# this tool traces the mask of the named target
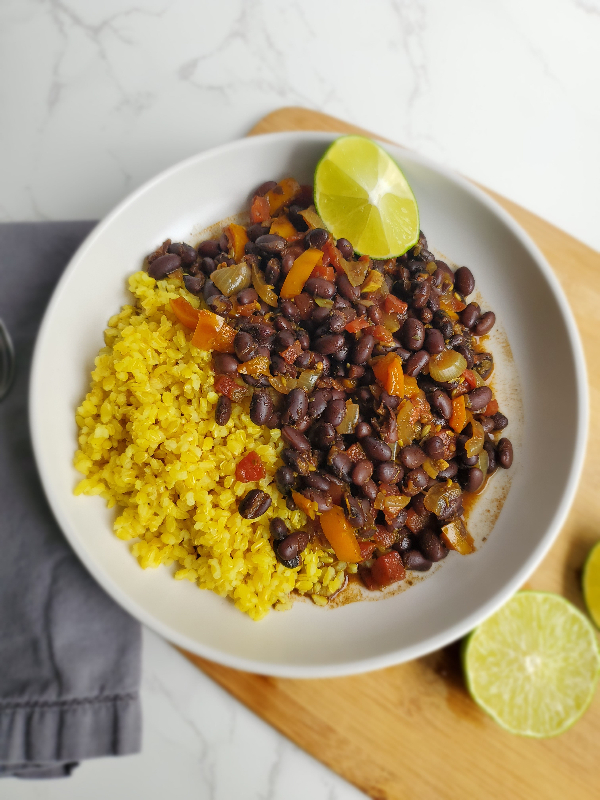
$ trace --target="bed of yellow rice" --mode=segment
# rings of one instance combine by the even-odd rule
[[[289,609],[291,591],[310,596],[320,606],[344,584],[344,571],[355,571],[355,566],[336,561],[334,553],[310,543],[297,569],[287,569],[276,560],[269,536],[269,520],[278,515],[293,529],[301,528],[307,520],[301,510],[290,511],[273,483],[281,448],[280,431],[257,426],[250,420],[248,403],[235,406],[226,426],[216,425],[214,414],[217,401],[210,354],[191,345],[191,333],[175,320],[168,301],[181,295],[198,308],[199,301],[187,292],[178,278],[157,282],[141,270],[130,277],[129,287],[137,301],[109,320],[104,346],[95,361],[90,390],[76,413],[80,441],[73,464],[84,476],[74,493],[103,496],[109,507],[118,506],[119,512],[114,524],[115,535],[131,543],[131,551],[144,569],[164,565],[173,569],[175,579],[186,579],[232,600],[238,608],[257,621],[272,608]],[[245,520],[236,512],[240,498],[255,487],[266,491],[273,500],[268,512],[256,521]],[[250,450],[258,452],[266,466],[267,477],[256,483],[240,483],[235,476],[236,463]]]

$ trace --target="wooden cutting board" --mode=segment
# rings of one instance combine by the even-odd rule
[[[582,800],[600,797],[600,690],[586,715],[570,730],[555,739],[543,741],[523,739],[504,732],[472,703],[464,687],[457,644],[426,657],[389,669],[348,678],[309,680],[278,679],[239,672],[185,653],[201,670],[290,739],[376,800],[460,798],[526,800],[575,798]],[[589,376],[592,420],[584,472],[571,513],[552,550],[526,586],[560,593],[583,609],[579,575],[588,550],[600,537],[600,426],[600,354],[598,350],[600,317],[600,254],[526,210],[496,194],[489,192],[531,235],[554,268],[577,319],[586,354]],[[292,129],[370,133],[324,114],[299,108],[283,108],[267,116],[252,129],[251,135]]]

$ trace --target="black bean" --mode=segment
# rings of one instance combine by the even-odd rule
[[[493,441],[486,441],[484,444],[484,448],[488,456],[488,463],[487,474],[490,475],[497,470],[497,464],[495,446]]]
[[[322,278],[309,278],[305,284],[304,289],[308,294],[326,299],[330,299],[336,294],[336,287],[334,283]]]
[[[330,236],[326,230],[319,228],[315,228],[307,233],[305,237],[304,237],[309,247],[317,249],[322,249]]]
[[[422,489],[428,486],[429,480],[428,474],[420,467],[413,469],[405,476],[405,484],[407,488]]]
[[[219,245],[220,249],[223,253],[227,253],[230,248],[230,241],[228,236],[224,230],[220,236],[219,241]]]
[[[303,218],[300,213],[304,207],[297,204],[292,204],[289,208],[288,215],[290,220],[296,229],[297,230],[302,232],[307,230],[307,224]]]
[[[172,243],[168,249],[168,253],[179,256],[183,265],[192,265],[196,260],[198,255],[195,248],[185,243]]]
[[[353,463],[349,456],[344,452],[338,452],[330,459],[330,465],[332,470],[335,475],[345,481],[349,480],[351,472],[353,468]]]
[[[157,257],[148,267],[148,274],[156,280],[164,279],[169,274],[180,268],[181,264],[181,260],[180,256],[173,254],[167,254]]]
[[[232,410],[231,400],[227,396],[221,395],[218,400],[215,412],[215,420],[217,424],[223,426],[229,421]]]
[[[502,430],[508,426],[508,420],[506,416],[500,412],[498,412],[492,416],[491,419],[493,423],[493,430]]]
[[[421,466],[426,461],[426,455],[418,445],[412,444],[404,447],[400,450],[399,458],[406,469],[412,470]]]
[[[296,323],[300,321],[300,313],[298,309],[293,300],[288,299],[280,300],[280,308],[283,315],[288,319]]]
[[[480,386],[469,392],[467,396],[468,401],[467,404],[471,411],[479,411],[485,408],[492,399],[492,390],[487,386]]]
[[[438,473],[437,478],[440,479],[447,480],[448,478],[452,478],[457,474],[458,470],[458,465],[455,459],[448,462],[448,467]]]
[[[323,413],[327,406],[328,401],[330,397],[328,390],[317,390],[309,401],[307,413],[310,419],[315,419]]]
[[[293,471],[289,466],[285,465],[278,468],[276,472],[275,477],[278,489],[282,494],[286,494],[295,483],[296,479]]]
[[[430,295],[430,284],[429,279],[418,283],[413,292],[412,303],[413,308],[421,309],[425,307]]]
[[[459,334],[455,334],[448,339],[448,343],[449,347],[454,348],[458,346],[463,345],[464,341],[463,336]]]
[[[217,266],[215,261],[211,258],[206,257],[201,259],[200,263],[200,267],[205,275],[207,278],[216,270]]]
[[[478,456],[476,455],[470,456],[470,457],[463,453],[460,458],[462,464],[466,467],[474,467],[478,462]]]
[[[316,352],[327,355],[333,354],[340,350],[344,346],[345,342],[344,336],[341,334],[331,334],[322,336],[316,339],[313,345]]]
[[[271,256],[281,255],[283,252],[287,244],[286,240],[282,237],[276,234],[267,234],[258,237],[255,242],[256,246],[264,253]]]
[[[212,312],[222,316],[228,315],[232,308],[232,303],[230,299],[219,293],[208,298],[207,303]]]
[[[433,392],[430,398],[430,405],[446,419],[450,419],[452,415],[452,401],[446,392],[438,389]]]
[[[346,406],[344,400],[340,399],[334,399],[329,402],[325,411],[324,412],[322,417],[324,421],[336,427],[342,423],[346,413]]]
[[[367,315],[370,321],[375,325],[380,324],[383,318],[383,313],[381,309],[376,305],[372,305],[367,310]]]
[[[267,511],[271,504],[271,499],[269,495],[263,491],[255,489],[247,493],[239,505],[238,510],[241,516],[246,519],[256,519],[261,516]]]
[[[254,392],[250,405],[250,417],[253,422],[258,425],[261,425],[265,424],[273,412],[273,405],[271,397],[267,390],[258,390]]]
[[[246,229],[247,236],[253,244],[259,236],[265,235],[269,233],[269,226],[264,226],[258,222],[257,224],[250,226]]]
[[[290,320],[284,316],[278,315],[273,322],[274,326],[277,331],[284,331],[282,330],[290,331],[294,331],[294,323]]]
[[[274,285],[278,282],[280,275],[281,270],[281,266],[280,261],[276,258],[271,258],[267,263],[265,270],[265,279],[266,283],[270,285]]]
[[[234,346],[237,357],[240,361],[245,362],[254,357],[257,346],[256,342],[250,334],[244,331],[238,331],[234,339]]]
[[[473,327],[472,332],[477,336],[482,336],[488,333],[493,327],[495,323],[495,315],[493,311],[488,311],[481,316]]]
[[[186,289],[192,294],[199,297],[202,293],[206,278],[202,273],[195,276],[189,275],[184,275],[184,284]]]
[[[474,466],[468,470],[467,478],[464,484],[464,489],[469,492],[475,492],[482,486],[485,476],[481,469]]]
[[[421,321],[425,324],[432,322],[433,314],[430,308],[426,307],[421,310],[419,317]]]
[[[354,433],[357,439],[361,439],[372,434],[372,427],[367,423],[361,420],[356,426]]]
[[[400,334],[403,345],[408,349],[412,351],[418,351],[422,349],[425,338],[425,330],[421,321],[415,318],[408,318],[402,327]]]
[[[351,302],[357,302],[360,298],[360,288],[352,286],[348,278],[345,274],[338,274],[336,280],[338,292],[345,298]]]
[[[349,260],[353,258],[354,254],[354,250],[352,245],[346,238],[341,238],[337,240],[336,245],[341,254],[344,259]]]
[[[465,297],[466,297],[474,291],[475,285],[475,279],[470,269],[463,266],[456,270],[454,277],[455,288]]]
[[[265,424],[270,429],[276,429],[281,427],[281,415],[277,412],[273,412]]]
[[[205,258],[213,259],[219,254],[220,250],[219,246],[218,241],[214,240],[206,240],[198,245],[197,250],[198,254],[201,258]]]
[[[447,557],[448,551],[442,542],[439,536],[432,531],[427,529],[418,534],[418,542],[421,552],[425,558],[432,562],[437,562]]]
[[[513,449],[512,444],[508,438],[501,438],[498,443],[496,453],[497,451],[497,459],[498,463],[502,468],[507,469],[511,467],[513,460]]]
[[[361,439],[361,444],[368,458],[378,461],[385,462],[390,461],[391,457],[391,449],[386,443],[372,436],[367,436]]]
[[[312,421],[307,417],[306,416],[295,424],[295,429],[301,433],[305,433],[312,425]],[[284,424],[285,422],[288,420],[284,420]]]
[[[322,492],[312,488],[302,490],[302,495],[312,502],[317,503],[317,512],[322,513],[329,510],[334,506],[331,498],[327,492]]]
[[[408,360],[404,369],[405,374],[411,377],[416,377],[429,362],[429,353],[425,350],[420,350],[420,351],[413,353]]]
[[[246,305],[257,301],[258,295],[256,291],[251,287],[241,290],[237,295],[236,300],[239,305]]]
[[[415,571],[427,571],[432,567],[432,562],[426,558],[417,550],[412,549],[402,554],[402,560],[405,567],[407,569]]]
[[[463,326],[469,329],[471,329],[478,319],[480,315],[480,306],[476,303],[469,303],[466,307],[460,314],[460,320]]]
[[[263,196],[276,187],[277,185],[276,181],[270,180],[261,184],[254,192],[254,196]]]
[[[275,540],[282,540],[289,535],[289,530],[286,524],[282,518],[278,517],[275,517],[270,520],[269,527],[271,534]]]
[[[407,551],[413,549],[413,539],[410,531],[406,528],[401,527],[398,533],[398,538],[396,542],[392,545],[392,549],[393,549],[400,553],[401,555]]]
[[[222,374],[230,374],[237,373],[238,362],[236,358],[230,354],[214,352],[213,357],[215,372]]]
[[[283,440],[294,449],[300,452],[309,452],[311,448],[309,441],[306,436],[291,426],[284,426],[281,431]]]
[[[492,417],[488,417],[479,415],[477,418],[486,434],[491,434],[494,429],[494,422]]]
[[[467,363],[467,368],[472,369],[474,364],[473,351],[470,349],[471,348],[461,344],[456,347],[456,351],[460,353],[465,359]]]
[[[363,333],[360,339],[355,343],[350,360],[355,364],[360,365],[364,365],[371,357],[375,343],[375,339],[370,333]]]
[[[305,417],[308,411],[308,397],[306,391],[301,388],[295,388],[288,394],[286,399],[287,409],[287,414],[290,421],[294,423]]]
[[[382,391],[380,396],[380,400],[383,405],[393,411],[397,409],[400,403],[400,398],[394,395],[390,395],[386,392]]]
[[[279,352],[282,352],[294,344],[295,340],[295,335],[289,330],[280,330],[277,334],[274,340],[274,349]],[[287,322],[284,318],[278,318],[276,321],[276,327],[280,319]]]
[[[437,328],[427,328],[425,334],[424,348],[431,354],[439,354],[444,350],[445,344],[443,335]]]
[[[292,561],[305,549],[308,544],[308,534],[303,531],[296,531],[288,536],[277,544],[277,548],[276,553],[279,558],[285,561]]]
[[[316,447],[320,448],[325,447],[330,447],[336,439],[336,432],[334,427],[332,424],[325,422],[321,422],[311,430],[311,437]]]
[[[437,460],[442,458],[445,451],[445,444],[441,437],[437,436],[433,436],[424,443],[424,449],[427,455],[432,459]]]
[[[315,472],[312,472],[303,478],[304,484],[309,488],[316,489],[317,491],[325,493],[329,491],[330,481],[322,475]]]
[[[352,471],[351,479],[354,484],[361,486],[371,479],[373,472],[373,463],[366,459],[360,459],[355,465]]]
[[[376,498],[378,493],[378,489],[376,484],[373,480],[369,480],[359,488],[364,497],[373,502]]]
[[[204,299],[208,302],[211,298],[215,296],[219,296],[221,293],[212,281],[206,278],[203,290],[203,295]]]
[[[285,560],[276,553],[279,562],[285,567],[289,569],[295,569],[300,565],[301,561],[299,554],[294,558],[289,560]],[[289,497],[287,502],[292,504],[288,506],[292,511],[295,506]]]
[[[348,491],[344,495],[344,500],[343,507],[349,522],[352,526],[360,528],[363,527],[365,523],[365,513],[359,500],[351,495]]]
[[[394,484],[398,483],[403,479],[404,471],[400,465],[392,461],[386,461],[378,464],[375,473],[375,478],[379,483]]]

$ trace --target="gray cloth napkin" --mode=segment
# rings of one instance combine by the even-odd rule
[[[139,624],[109,598],[80,564],[55,522],[44,497],[33,458],[27,422],[27,396],[30,364],[35,337],[50,295],[72,253],[95,224],[91,222],[12,223],[0,225],[0,316],[13,338],[17,363],[16,379],[11,392],[0,405],[0,775],[47,778],[67,775],[80,759],[139,752],[141,733],[139,695],[141,634]]]

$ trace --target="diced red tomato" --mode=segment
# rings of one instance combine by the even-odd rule
[[[462,373],[462,376],[469,385],[471,389],[477,387],[477,379],[474,373],[471,370],[467,369]]]
[[[341,255],[330,238],[325,244],[323,248],[324,255],[323,258],[323,263],[326,265],[331,264],[337,271],[342,266]]]
[[[492,416],[498,412],[499,408],[498,403],[496,399],[492,399],[481,413],[485,416]]]
[[[376,543],[372,541],[359,541],[359,545],[361,556],[361,560],[364,561],[370,559],[376,547]]]
[[[370,568],[363,565],[360,565],[358,569],[358,574],[363,583],[368,590],[373,591],[379,589],[379,585],[375,580],[373,576]]]
[[[364,328],[369,327],[370,323],[366,316],[358,317],[345,326],[345,330],[351,333],[355,333]]]
[[[412,533],[417,533],[425,527],[431,516],[432,515],[428,512],[420,516],[413,508],[407,510],[407,518],[405,524]]]
[[[292,345],[280,353],[281,357],[289,364],[293,364],[296,359],[302,351],[302,347],[299,341],[297,339]]]
[[[378,557],[371,567],[371,574],[376,583],[381,587],[385,587],[404,579],[405,577],[405,569],[399,554],[395,551],[391,551]]]
[[[372,333],[375,338],[381,343],[385,346],[392,346],[395,342],[391,333],[382,325],[377,325],[373,327]]]
[[[266,197],[256,196],[252,202],[250,213],[251,221],[254,224],[261,223],[270,218],[270,210],[269,203]]]
[[[390,531],[382,525],[377,525],[376,528],[377,532],[374,535],[374,539],[377,545],[382,549],[386,549],[390,547],[394,543],[395,539],[395,533]]]
[[[334,281],[335,276],[335,272],[333,267],[322,264],[318,264],[313,270],[310,277],[313,278],[322,278],[329,281]]]
[[[224,375],[218,375],[215,380],[214,387],[215,391],[219,394],[227,397],[234,402],[239,402],[244,397],[245,397],[248,391],[247,389],[237,384],[231,377]]]
[[[266,475],[266,469],[259,455],[255,451],[251,451],[236,465],[236,477],[239,482],[253,482],[263,479]]]
[[[393,313],[404,314],[407,310],[408,307],[406,303],[398,298],[391,294],[388,294],[385,299],[384,304],[384,308],[385,312],[389,313]]]

